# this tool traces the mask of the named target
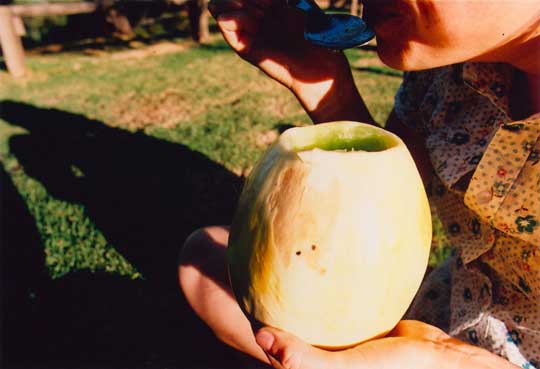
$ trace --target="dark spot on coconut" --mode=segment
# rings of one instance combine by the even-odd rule
[[[312,250],[316,250],[317,246],[316,245],[312,245],[311,248]]]
[[[296,254],[297,255],[301,255],[301,251],[297,251]]]

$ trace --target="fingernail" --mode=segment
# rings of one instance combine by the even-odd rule
[[[274,336],[269,332],[262,330],[257,333],[256,337],[256,341],[261,348],[266,351],[270,350],[274,342]]]

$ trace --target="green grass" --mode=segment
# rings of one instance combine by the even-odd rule
[[[141,57],[108,53],[88,56],[83,53],[68,52],[50,55],[33,55],[26,60],[30,70],[29,77],[15,82],[4,72],[0,73],[0,100],[45,112],[50,108],[84,117],[99,129],[107,129],[108,134],[124,137],[147,137],[154,142],[172,143],[202,154],[211,161],[236,174],[246,173],[267,146],[262,137],[283,127],[307,125],[310,121],[297,102],[286,89],[265,77],[256,69],[243,62],[227,48],[224,42],[219,39],[206,46],[197,46],[184,39],[178,42],[185,50],[163,55]],[[47,127],[60,122],[40,121],[40,114],[36,114],[31,124],[19,124],[16,119],[0,119],[0,153],[4,167],[35,221],[46,257],[45,261],[50,275],[55,278],[77,270],[101,271],[137,278],[145,277],[138,266],[124,258],[107,232],[100,228],[87,208],[92,206],[91,202],[69,198],[49,189],[48,182],[61,182],[61,178],[47,179],[47,174],[35,175],[25,167],[28,158],[21,160],[13,146],[18,140],[31,139],[46,144],[62,145],[63,137],[47,137]],[[372,51],[352,50],[347,52],[357,85],[378,122],[384,122],[391,108],[394,94],[400,83],[400,73],[381,65]],[[83,183],[87,180],[84,166],[64,156],[65,161],[64,176],[74,183]],[[69,134],[67,127],[63,130],[54,129],[68,141],[82,139]],[[140,154],[140,158],[154,160],[151,155]],[[69,186],[70,182],[56,185]]]

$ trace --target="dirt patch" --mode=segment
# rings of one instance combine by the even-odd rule
[[[79,54],[81,53],[86,56],[97,57],[101,58],[105,57],[109,57],[114,60],[139,59],[159,55],[181,52],[190,47],[194,43],[188,42],[179,43],[168,41],[164,41],[148,45],[143,42],[135,40],[131,41],[125,45],[129,49],[119,50],[113,50],[106,45],[106,39],[102,38],[97,38],[90,41],[78,43],[80,50],[76,51],[70,50],[70,46],[56,43],[34,48],[25,52],[29,55],[36,55],[55,54],[65,52]],[[90,47],[84,47],[88,43]]]
[[[132,50],[121,51],[117,52],[111,54],[111,59],[115,60],[138,59],[160,55],[162,55],[184,51],[188,46],[185,44],[181,44],[170,42],[161,42],[156,44],[145,47]]]
[[[192,105],[187,98],[182,95],[178,90],[168,89],[158,94],[152,95],[139,95],[132,93],[125,95],[117,101],[111,109],[111,113],[113,117],[112,125],[125,127],[129,129],[140,129],[150,125],[170,128],[180,121],[187,119],[190,116],[193,109]]]

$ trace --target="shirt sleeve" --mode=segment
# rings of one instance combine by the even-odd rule
[[[481,159],[473,175],[465,194],[465,204],[486,222],[498,230],[535,245],[540,245],[540,113],[528,119],[504,124],[499,127]]]

